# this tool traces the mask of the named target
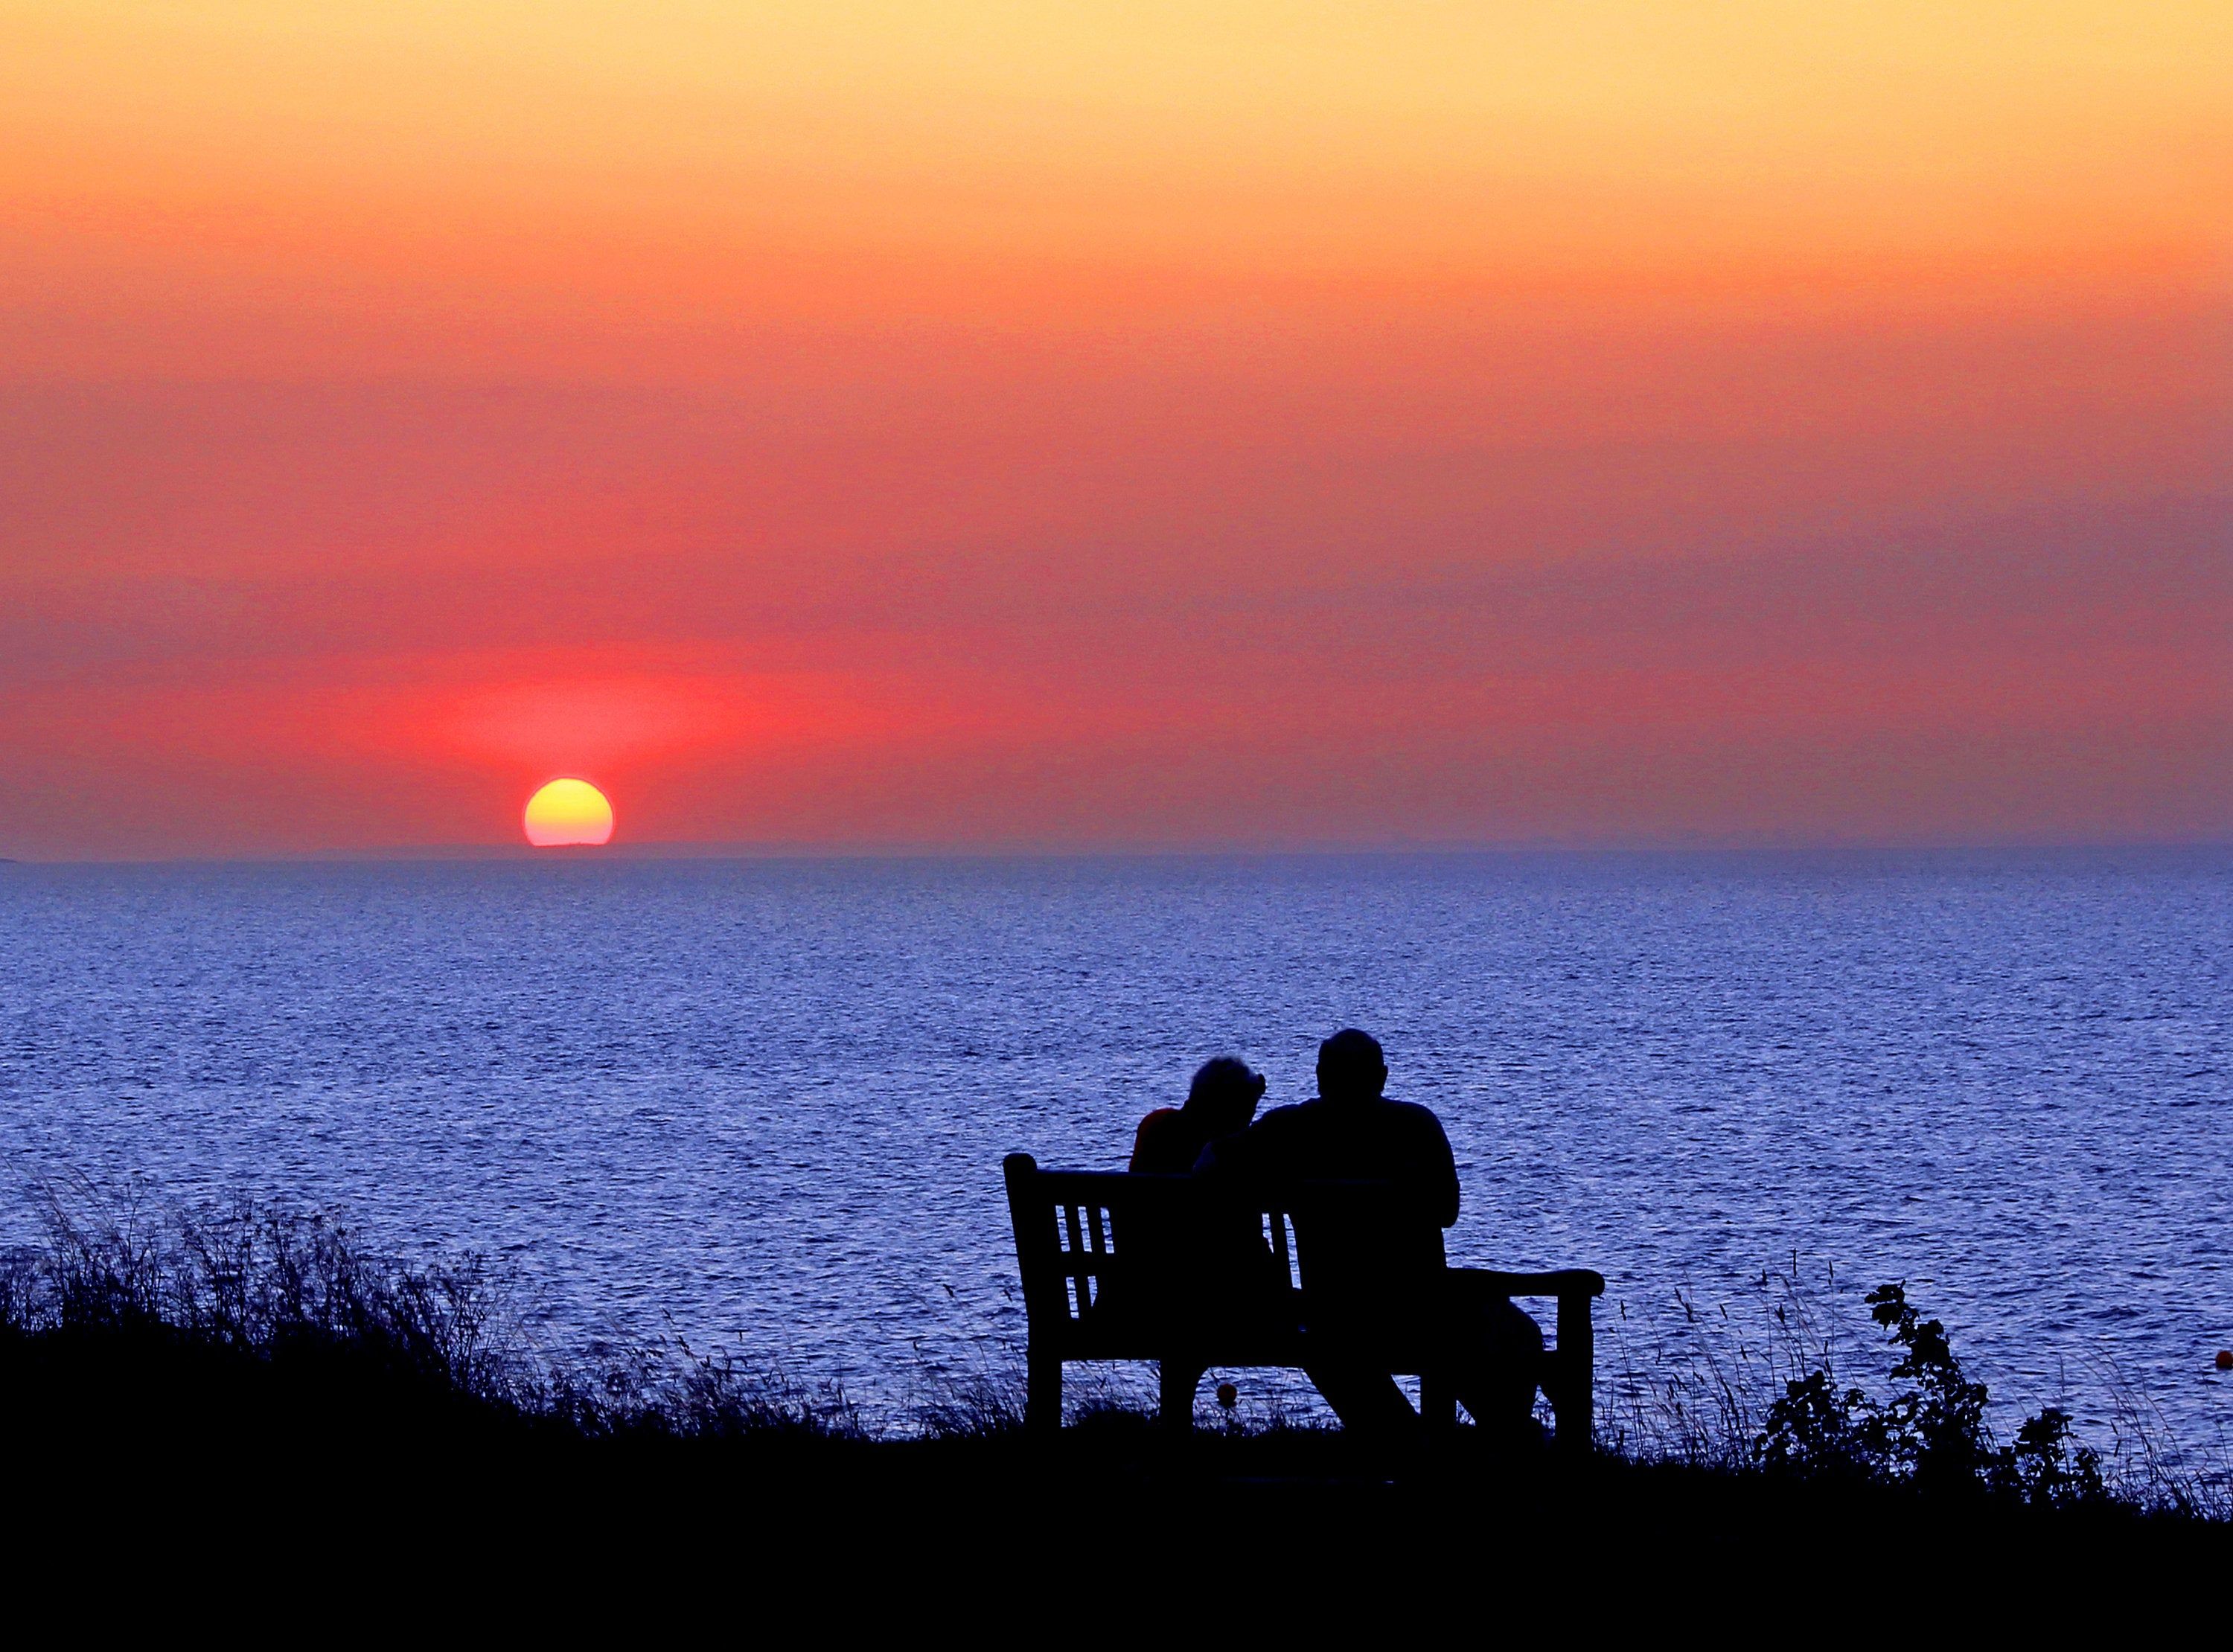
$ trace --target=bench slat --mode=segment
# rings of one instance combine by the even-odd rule
[[[1085,1260],[1086,1252],[1081,1232],[1080,1209],[1077,1204],[1070,1203],[1064,1206],[1069,1241],[1068,1252],[1065,1258],[1065,1272],[1074,1288],[1077,1317],[1082,1318],[1090,1311],[1092,1303],[1090,1280],[1093,1270]]]

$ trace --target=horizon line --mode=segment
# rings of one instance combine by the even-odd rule
[[[1286,860],[1291,859],[1748,855],[2173,853],[2233,852],[2233,835],[2215,836],[2103,838],[1669,839],[1350,843],[1084,846],[1058,844],[1001,845],[765,843],[720,840],[670,840],[592,846],[464,843],[160,855],[0,855],[0,865],[51,867],[205,865],[211,866],[705,861],[889,861]]]

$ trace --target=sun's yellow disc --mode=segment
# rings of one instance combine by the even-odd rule
[[[559,778],[543,785],[528,802],[524,814],[524,829],[529,842],[537,847],[605,844],[611,839],[615,819],[609,802],[596,786],[577,778]]]

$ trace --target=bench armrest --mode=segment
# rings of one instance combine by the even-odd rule
[[[1565,1297],[1581,1293],[1594,1298],[1603,1294],[1605,1283],[1602,1275],[1593,1270],[1574,1269],[1528,1272],[1517,1272],[1479,1268],[1454,1266],[1447,1270],[1468,1286],[1488,1294],[1509,1297]]]

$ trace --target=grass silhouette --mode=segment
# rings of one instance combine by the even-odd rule
[[[1312,1589],[1358,1601],[1383,1573],[1478,1579],[1484,1565],[1694,1577],[1715,1566],[1785,1584],[1893,1552],[1911,1572],[1985,1586],[1995,1554],[2034,1570],[2055,1561],[2182,1575],[2223,1554],[2226,1528],[2202,1499],[2139,1495],[2108,1482],[2050,1412],[1998,1446],[1943,1332],[1893,1286],[1871,1304],[1904,1356],[1895,1391],[1874,1397],[1820,1370],[1791,1376],[1746,1438],[1643,1441],[1633,1430],[1585,1463],[1489,1448],[1471,1435],[1391,1454],[1315,1427],[1214,1428],[1173,1442],[1136,1411],[1088,1405],[1052,1446],[1022,1434],[1019,1384],[992,1372],[925,1397],[902,1428],[871,1427],[843,1391],[673,1342],[574,1362],[539,1355],[484,1261],[420,1267],[369,1253],[320,1219],[246,1205],[199,1220],[77,1219],[50,1203],[48,1239],[0,1266],[0,1397],[13,1491],[57,1538],[115,1523],[186,1547],[225,1532],[228,1545],[299,1555],[304,1543],[355,1553],[401,1542],[493,1565],[501,1554],[572,1552],[671,1566],[715,1553],[781,1589],[846,1588],[861,1577],[1054,1579],[1076,1563],[1162,1578],[1167,1593],[1239,1575],[1297,1579],[1279,1603],[1301,1610]]]

